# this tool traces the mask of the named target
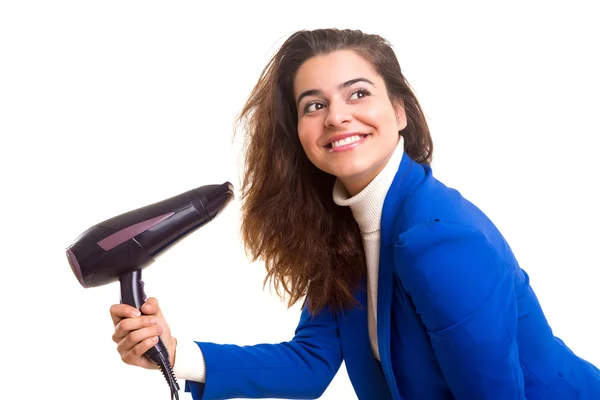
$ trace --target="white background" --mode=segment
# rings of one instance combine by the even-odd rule
[[[599,213],[597,142],[600,126],[598,39],[600,32],[594,1],[533,2],[529,1],[475,2],[390,1],[254,2],[59,1],[3,1],[0,6],[0,112],[2,195],[2,320],[0,324],[4,370],[1,377],[0,398],[169,399],[168,388],[160,373],[123,365],[111,339],[110,305],[118,301],[118,284],[83,290],[70,270],[63,250],[85,229],[108,218],[203,185],[230,181],[239,189],[240,165],[239,141],[232,141],[232,122],[270,56],[293,30],[324,27],[357,28],[389,38],[427,115],[435,145],[434,176],[456,188],[488,214],[505,235],[530,278],[553,329],[577,354],[600,366],[598,269]],[[239,196],[219,218],[181,242],[144,273],[147,294],[158,298],[176,336],[205,341],[242,344],[285,341],[291,339],[299,314],[297,306],[289,310],[268,287],[263,291],[264,266],[248,262],[239,239]],[[322,399],[355,399],[343,367]],[[181,390],[181,399],[192,398]]]

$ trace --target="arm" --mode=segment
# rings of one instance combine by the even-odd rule
[[[447,383],[457,399],[524,399],[524,384],[516,339],[518,316],[514,286],[514,267],[505,263],[483,234],[476,229],[455,223],[435,221],[415,226],[400,236],[395,248],[395,264],[397,276],[412,300],[429,334],[433,349]]]
[[[289,342],[274,344],[262,344],[251,346],[241,346],[201,342],[197,342],[206,363],[206,384],[187,380],[185,390],[191,392],[194,399],[256,398],[276,398],[303,399],[320,397],[336,374],[342,362],[342,356],[335,314],[325,309],[313,318],[304,308],[294,338]]]

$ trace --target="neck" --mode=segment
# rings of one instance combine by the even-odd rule
[[[372,175],[376,176],[380,173],[384,166],[380,166],[371,174],[367,177],[360,176],[360,177],[355,176],[351,177],[343,178],[339,178],[340,183],[344,186],[350,197],[356,196],[356,195],[364,190],[373,179]]]

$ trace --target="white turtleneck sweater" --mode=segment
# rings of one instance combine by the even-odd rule
[[[394,178],[403,156],[404,150],[404,140],[401,135],[397,146],[390,158],[380,173],[357,195],[350,197],[347,191],[339,180],[335,182],[333,190],[333,199],[336,204],[342,206],[349,206],[361,232],[367,265],[368,323],[368,329],[371,347],[375,357],[380,360],[377,338],[377,298],[380,240],[380,223],[383,205],[388,190]],[[196,343],[191,340],[178,340],[177,344],[175,364],[172,368],[177,379],[205,382],[206,371],[205,363],[202,353]]]

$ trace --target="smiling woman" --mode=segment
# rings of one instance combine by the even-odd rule
[[[381,37],[351,30],[325,29],[293,33],[264,70],[238,120],[245,128],[246,159],[242,192],[242,235],[252,259],[265,261],[267,277],[289,296],[289,305],[304,299],[303,311],[294,337],[286,343],[240,346],[201,342],[176,342],[154,298],[141,307],[145,316],[134,315],[135,309],[123,304],[111,307],[118,350],[126,364],[140,365],[142,354],[156,344],[153,338],[160,335],[173,358],[174,371],[195,399],[240,398],[317,398],[325,391],[343,361],[359,399],[600,399],[600,370],[574,354],[562,340],[554,336],[526,274],[491,219],[458,192],[434,178],[430,165],[433,144],[421,107],[403,75],[391,45]]]
[[[396,147],[400,137],[398,133],[406,127],[406,117],[401,100],[395,100],[393,104],[388,94],[384,80],[364,58],[349,49],[316,56],[308,60],[299,68],[294,83],[294,93],[300,93],[297,100],[298,126],[298,136],[306,155],[317,168],[338,178],[343,184],[350,194],[358,194],[380,172]],[[317,89],[309,89],[313,85]]]

